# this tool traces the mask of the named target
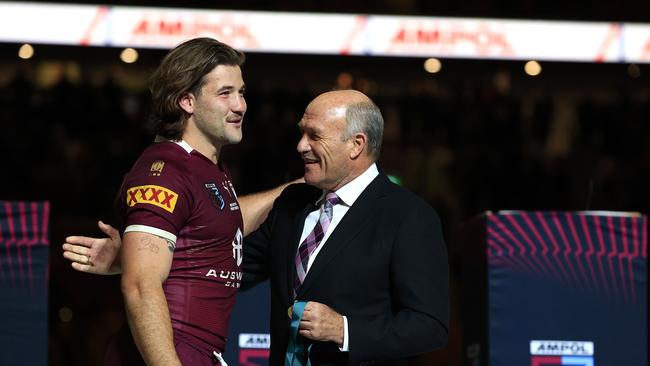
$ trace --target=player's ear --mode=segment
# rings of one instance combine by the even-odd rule
[[[189,92],[186,92],[179,97],[178,101],[179,107],[185,111],[185,112],[189,114],[193,114],[194,104],[195,100],[193,94]]]

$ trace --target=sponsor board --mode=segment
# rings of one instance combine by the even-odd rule
[[[556,366],[560,365],[573,366],[594,366],[594,343],[589,341],[574,341],[552,340],[530,340],[531,366]]]

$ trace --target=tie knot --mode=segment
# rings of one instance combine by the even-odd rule
[[[331,192],[326,195],[324,205],[332,207],[337,204],[341,203],[341,200],[339,196],[334,192]]]

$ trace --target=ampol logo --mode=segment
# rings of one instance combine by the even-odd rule
[[[530,340],[531,366],[556,366],[560,365],[583,366],[594,366],[594,362],[593,358],[594,352],[594,342],[584,341],[539,340]]]
[[[261,334],[239,333],[239,348],[249,348],[266,349],[270,349],[270,334]]]

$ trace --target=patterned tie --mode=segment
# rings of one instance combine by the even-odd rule
[[[341,202],[340,198],[333,192],[331,192],[326,195],[324,203],[321,207],[319,218],[314,228],[307,236],[298,248],[298,251],[295,257],[295,263],[297,276],[295,277],[294,284],[294,298],[297,293],[298,288],[302,285],[306,276],[310,256],[318,246],[327,231],[333,216],[333,206]]]

